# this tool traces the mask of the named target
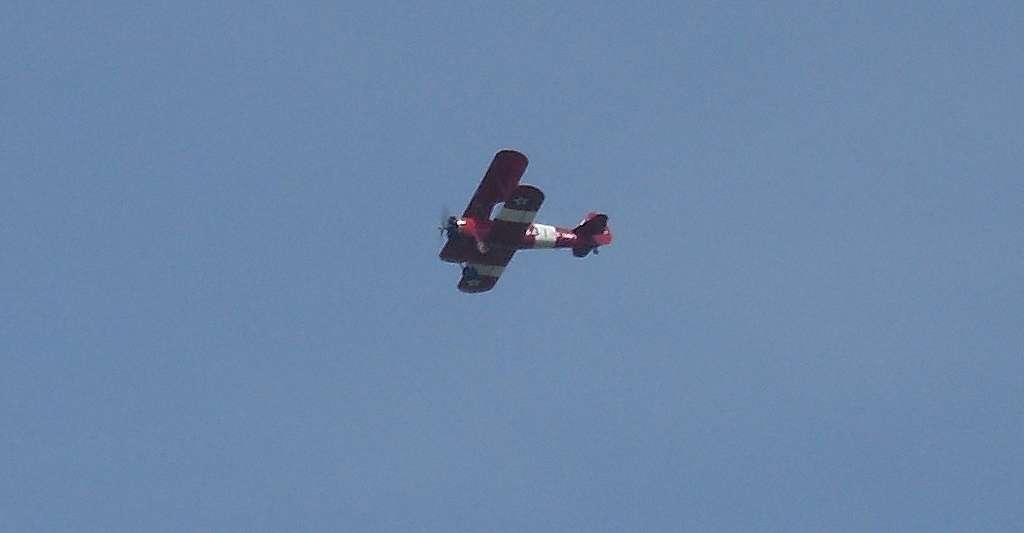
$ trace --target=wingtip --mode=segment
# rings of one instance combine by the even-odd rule
[[[509,148],[505,148],[500,150],[496,153],[496,157],[502,156],[507,157],[513,157],[521,160],[524,167],[528,164],[528,157],[523,153],[515,149]]]

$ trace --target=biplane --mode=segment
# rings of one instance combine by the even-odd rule
[[[447,235],[447,241],[439,255],[441,260],[462,265],[462,276],[458,284],[458,290],[469,293],[485,292],[493,288],[518,249],[534,249],[570,248],[574,256],[581,258],[591,253],[598,254],[598,247],[610,244],[613,239],[606,214],[589,212],[579,224],[571,228],[534,223],[534,219],[544,200],[544,193],[535,186],[518,183],[528,164],[527,156],[513,150],[502,150],[497,153],[461,217],[452,216],[444,217],[438,229]],[[497,203],[503,204],[495,217],[490,218]]]

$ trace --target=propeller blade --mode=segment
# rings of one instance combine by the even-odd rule
[[[450,209],[446,206],[441,206],[441,217],[437,229],[439,230],[438,239],[438,243],[443,243],[445,230],[447,229],[447,222],[450,216]]]

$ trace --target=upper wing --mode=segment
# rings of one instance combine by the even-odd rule
[[[463,271],[463,275],[458,285],[458,289],[463,292],[472,293],[484,292],[492,289],[515,253],[514,249],[491,250],[487,255],[480,255],[469,261]]]
[[[539,209],[544,201],[544,193],[534,186],[524,184],[517,187],[510,194],[496,217],[489,234],[488,240],[495,243],[502,243],[513,244],[521,241],[529,227],[533,222]]]
[[[517,185],[527,166],[528,161],[525,155],[513,150],[502,150],[496,154],[464,213],[463,218],[471,217],[480,220],[488,220],[495,204],[504,201]]]

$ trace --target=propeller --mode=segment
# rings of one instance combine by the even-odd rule
[[[457,235],[457,217],[450,215],[450,211],[447,207],[443,207],[441,211],[440,223],[437,228],[439,231],[439,240],[441,240],[446,231],[447,232],[449,240]]]
[[[441,207],[440,221],[437,227],[439,231],[439,241],[445,230],[446,221],[449,215],[449,209],[445,206]]]

